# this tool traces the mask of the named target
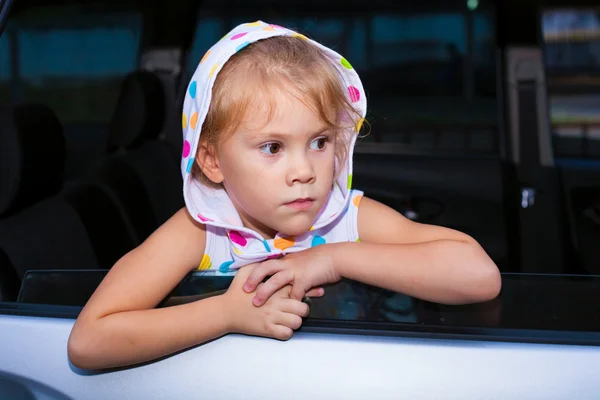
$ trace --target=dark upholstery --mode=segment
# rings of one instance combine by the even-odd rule
[[[54,113],[50,108],[40,104],[24,104],[3,109],[0,114],[0,217],[15,213],[36,202],[37,199],[55,195],[60,189],[62,185],[65,162],[65,143],[62,127]]]
[[[106,189],[100,185],[89,183],[76,183],[66,188],[60,197],[70,205],[77,214],[85,229],[98,262],[96,266],[80,266],[80,268],[110,268],[122,256],[135,247],[136,243],[134,236],[118,203]]]
[[[5,161],[3,156],[1,165],[8,177],[0,182],[11,190],[0,187],[4,204],[11,205],[12,214],[0,217],[0,286],[3,296],[14,296],[24,275],[28,270],[109,268],[123,255],[134,247],[135,239],[124,213],[112,193],[100,184],[71,182],[63,187],[60,193],[52,196],[61,186],[58,179],[64,165],[65,152],[61,129],[53,125],[56,121],[47,107],[26,105],[16,107],[8,111],[14,115],[4,114],[4,121],[23,121],[13,125],[14,129],[3,129],[0,133],[0,143],[11,143],[18,156],[28,152],[26,167],[20,167],[21,159]],[[14,204],[29,204],[29,208],[21,206],[15,212]],[[23,114],[36,123],[24,122]],[[27,144],[26,152],[20,149],[22,142]],[[48,125],[51,135],[43,127]]]
[[[600,187],[580,187],[571,190],[571,198],[574,234],[577,240],[577,248],[581,263],[586,272],[593,274],[600,274],[600,256],[598,246],[600,243]]]
[[[106,190],[110,192],[126,219],[129,227],[134,237],[136,245],[140,243],[156,228],[157,224],[146,187],[138,171],[130,165],[124,159],[111,157],[95,172],[91,178],[93,181],[105,187]]]
[[[98,260],[95,254],[85,226],[77,212],[69,203],[58,197],[53,197],[42,201],[16,215],[0,221],[0,249],[4,250],[21,280],[26,270],[39,269],[69,269],[92,268],[98,266]]]
[[[139,148],[133,151],[126,156],[126,162],[140,175],[149,198],[154,217],[158,225],[164,223],[168,219],[178,210],[184,206],[183,191],[183,182],[179,167],[179,159],[174,159],[171,146],[157,141],[150,141]]]
[[[182,180],[179,168],[179,152],[159,137],[165,125],[165,92],[159,78],[151,72],[139,71],[127,76],[122,85],[119,100],[111,124],[107,147],[112,153],[108,160],[93,174],[93,180],[102,184],[111,190],[126,214],[139,242],[143,241],[160,225],[184,205],[182,191]]]
[[[0,248],[0,302],[4,302],[15,301],[18,295],[20,283],[20,280],[8,256]]]
[[[107,147],[110,153],[122,148],[130,149],[137,147],[147,140],[156,139],[162,131],[165,121],[165,94],[160,79],[151,72],[137,71],[126,76],[121,86],[121,90],[115,111],[110,124]]]

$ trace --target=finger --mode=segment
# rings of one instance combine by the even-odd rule
[[[262,263],[256,266],[247,278],[243,288],[244,292],[250,293],[254,291],[259,283],[260,283],[268,276],[273,275],[283,269],[282,263],[275,260],[271,260]]]
[[[309,315],[310,309],[309,305],[303,302],[291,299],[283,299],[280,308],[281,311],[297,315],[301,317],[305,317]]]
[[[292,287],[292,289],[290,294],[290,298],[297,300],[302,300],[305,296],[307,292],[307,288],[306,288],[299,283],[295,283]]]
[[[270,297],[276,297],[289,299],[292,286],[288,284],[283,287],[275,291],[275,293]],[[257,291],[265,284],[263,283],[257,287]]]
[[[276,339],[284,341],[288,340],[292,337],[294,332],[293,329],[283,325],[275,325],[272,329],[272,337]]]
[[[278,272],[265,282],[263,286],[257,291],[252,303],[256,306],[260,306],[271,296],[277,291],[282,288],[286,285],[291,283],[293,279],[293,273],[289,270],[285,270]]]
[[[293,313],[280,312],[277,316],[274,322],[278,325],[282,325],[291,329],[295,330],[299,328],[302,324],[302,317]]]
[[[324,288],[320,287],[318,287],[310,290],[304,295],[307,297],[322,297],[324,294]]]

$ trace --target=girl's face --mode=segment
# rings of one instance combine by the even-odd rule
[[[275,109],[271,119],[265,126],[268,110],[266,106],[252,108],[241,125],[231,136],[221,142],[215,160],[226,190],[246,226],[268,238],[273,238],[277,232],[292,236],[299,235],[309,230],[328,198],[334,178],[336,135],[306,106],[292,95],[281,91],[275,91]]]

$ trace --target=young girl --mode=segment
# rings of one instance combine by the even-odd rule
[[[439,303],[463,303],[484,301],[496,297],[501,287],[498,269],[477,242],[465,234],[441,227],[419,224],[352,189],[352,151],[366,113],[366,98],[360,79],[349,62],[334,51],[288,29],[259,21],[238,26],[205,53],[190,83],[184,104],[183,121],[184,140],[182,166],[185,206],[137,248],[124,256],[111,270],[79,315],[69,338],[68,355],[75,366],[93,369],[128,365],[159,358],[232,332],[283,339],[290,338],[309,311],[302,298],[323,295],[322,285],[347,278]],[[215,274],[236,274],[226,293],[185,304],[162,308],[155,308],[188,273],[196,269]]]

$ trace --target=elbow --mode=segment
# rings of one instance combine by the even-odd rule
[[[76,323],[69,337],[67,346],[68,360],[76,367],[82,369],[95,369],[96,367],[94,364],[95,356],[93,352],[93,345],[86,332],[80,330]]]
[[[475,289],[473,296],[472,302],[485,302],[493,300],[497,298],[501,291],[502,283],[501,276],[496,266],[492,263],[493,267],[488,268],[487,271],[481,273],[481,275],[475,284]]]
[[[474,259],[474,267],[472,271],[469,287],[466,294],[467,302],[472,303],[480,303],[490,301],[496,299],[500,294],[502,286],[502,281],[500,271],[493,261],[485,252],[480,246]]]

